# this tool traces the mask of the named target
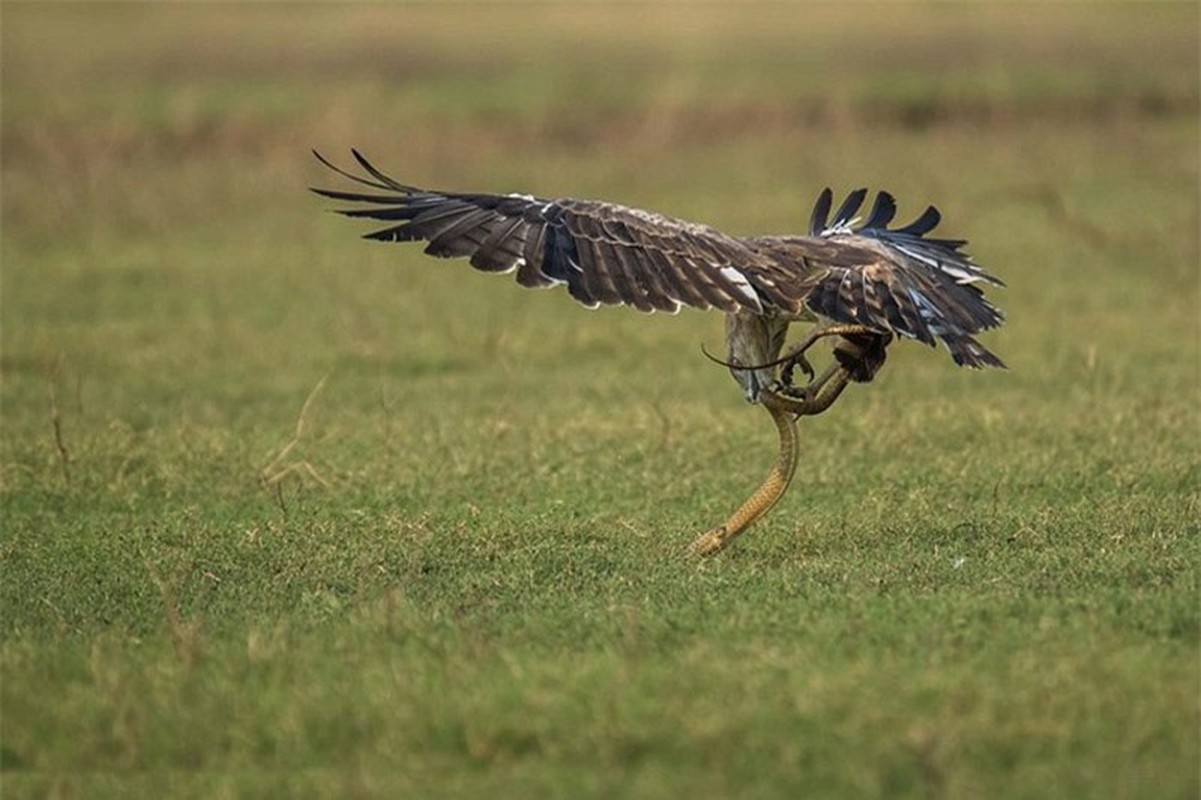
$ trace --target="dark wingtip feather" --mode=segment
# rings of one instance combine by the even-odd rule
[[[827,225],[829,212],[832,204],[833,196],[832,190],[827,186],[820,194],[812,211],[809,226],[810,234],[815,236],[819,235],[826,229]]]
[[[832,227],[849,224],[852,219],[863,203],[867,195],[867,188],[858,188],[850,193],[836,212],[831,223]]]
[[[362,235],[361,238],[368,240],[388,242],[405,241],[410,241],[402,236],[402,229],[408,226],[394,226],[388,228],[382,229],[367,233]]]
[[[341,171],[334,165],[315,148],[310,151],[316,159],[322,164],[328,168],[335,171]]]
[[[356,161],[374,180],[350,172],[336,165],[315,149],[310,150],[315,158],[325,167],[338,174],[359,184],[386,191],[396,191],[406,194],[410,194],[422,191],[417,188],[400,183],[377,168],[356,148],[351,148],[352,155]]]
[[[363,178],[337,166],[327,159],[314,148],[312,152],[319,162],[329,169],[338,174],[360,184],[383,190],[392,190],[398,187],[387,183],[380,183]],[[352,149],[352,153],[357,152]]]
[[[936,207],[931,205],[916,219],[908,225],[895,231],[899,233],[920,237],[936,228],[941,220],[941,214]]]
[[[1007,365],[996,355],[990,351],[973,338],[965,336],[942,336],[954,360],[957,365],[975,369],[989,367],[1008,370]]]
[[[1000,278],[990,273],[983,272],[983,276],[986,281],[995,286],[1003,288],[1007,288],[1007,284]]]
[[[356,183],[371,187],[371,189],[381,189],[385,191],[392,191],[399,188],[394,185],[395,181],[391,183],[377,183],[373,180],[369,180],[360,175],[356,175],[352,172],[348,172],[337,165],[313,149],[312,154],[316,156],[318,161],[344,178],[348,178],[352,180]],[[352,148],[351,153],[356,153]]]
[[[356,161],[373,177],[382,183],[385,187],[408,193],[413,191],[412,187],[405,186],[381,171],[371,164],[362,153],[355,148],[351,148],[351,152]]]
[[[310,191],[320,196],[341,201],[369,203],[384,205],[393,205],[405,199],[394,194],[384,195],[366,194],[325,189],[313,187],[308,187]]]
[[[1009,368],[1001,359],[990,352],[983,355],[965,357],[959,355],[953,354],[953,359],[958,366],[965,367],[972,369],[983,369],[986,367],[1008,370]]]
[[[887,224],[894,218],[897,209],[895,199],[888,191],[879,191],[867,219],[863,224],[863,228],[871,229],[876,228],[886,228]]]

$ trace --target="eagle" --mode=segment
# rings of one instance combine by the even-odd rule
[[[626,305],[643,312],[675,313],[684,306],[725,312],[726,357],[708,357],[727,367],[748,401],[766,408],[779,433],[779,454],[767,479],[724,523],[704,533],[691,544],[693,553],[716,554],[775,505],[793,480],[798,456],[796,420],[827,411],[849,383],[869,383],[884,364],[888,345],[901,338],[945,347],[955,364],[970,368],[1006,368],[974,335],[1001,325],[1005,315],[985,298],[982,285],[1005,286],[964,253],[965,240],[930,238],[942,215],[931,205],[909,224],[890,228],[898,207],[891,193],[879,191],[864,217],[857,216],[869,193],[863,188],[852,190],[831,216],[834,194],[828,187],[818,195],[805,235],[730,236],[709,226],[607,202],[567,198],[547,199],[529,195],[435,191],[404,184],[385,174],[352,148],[362,174],[344,170],[314,151],[320,163],[357,185],[351,191],[312,188],[318,195],[355,206],[336,210],[344,216],[383,222],[363,238],[386,242],[425,241],[424,253],[441,258],[465,258],[478,271],[513,274],[520,285],[533,288],[564,286],[571,297],[585,306]],[[806,355],[823,338],[833,341],[832,361],[819,375]],[[808,333],[785,350],[788,329],[793,322],[813,323]],[[797,370],[807,378],[803,385],[796,383]]]

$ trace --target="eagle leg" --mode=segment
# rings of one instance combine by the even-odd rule
[[[878,334],[878,331],[863,325],[831,323],[815,327],[803,338],[790,347],[781,363],[780,380],[785,387],[793,386],[793,371],[798,368],[811,380],[811,386],[816,373],[811,364],[805,356],[805,352],[822,338],[830,336],[848,336]]]
[[[851,378],[851,371],[836,362],[804,391],[804,397],[788,397],[769,390],[761,391],[760,402],[771,416],[779,434],[780,450],[775,465],[767,478],[760,486],[723,524],[704,533],[692,543],[691,552],[703,556],[713,555],[726,547],[730,541],[771,510],[788,488],[794,475],[799,455],[796,427],[796,420],[803,416],[818,414],[827,409],[843,391]]]
[[[818,377],[801,389],[796,389],[787,385],[782,385],[780,393],[773,395],[773,401],[783,406],[796,417],[817,415],[828,409],[844,390],[853,377],[853,370],[835,361]],[[772,394],[765,392],[761,394]]]

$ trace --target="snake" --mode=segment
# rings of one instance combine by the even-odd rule
[[[836,361],[811,382],[802,397],[792,397],[766,389],[760,391],[759,402],[771,416],[779,434],[779,454],[769,475],[748,499],[722,524],[705,532],[692,543],[691,550],[695,555],[708,556],[720,552],[735,538],[774,507],[788,488],[795,474],[799,455],[797,421],[800,417],[820,414],[830,407],[841,394],[853,377],[853,367],[845,366]]]
[[[797,417],[784,399],[773,393],[764,391],[761,395],[760,402],[770,415],[777,429],[779,437],[779,453],[770,473],[754,493],[722,524],[704,533],[693,542],[691,549],[696,555],[707,556],[720,552],[735,538],[774,507],[788,488],[795,473],[799,456],[799,447],[796,423]]]

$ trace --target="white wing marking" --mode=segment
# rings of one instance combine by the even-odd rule
[[[732,266],[720,266],[716,264],[711,264],[711,266],[717,267],[721,275],[731,282],[746,299],[758,310],[762,310],[761,302],[758,295],[742,273]]]

